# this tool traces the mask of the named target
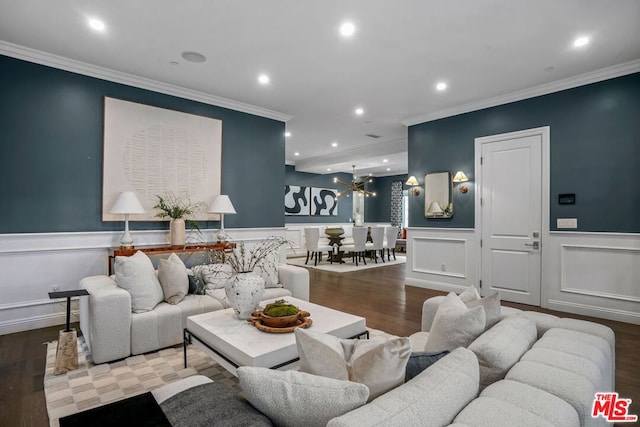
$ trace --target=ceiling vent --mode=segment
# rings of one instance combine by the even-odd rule
[[[365,134],[365,136],[375,139],[377,139],[381,137],[380,135],[372,134]]]

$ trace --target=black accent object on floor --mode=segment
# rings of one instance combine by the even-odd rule
[[[67,416],[60,419],[60,427],[84,427],[88,426],[95,427],[111,427],[115,426],[122,427],[126,426],[147,427],[172,427],[150,391],[139,395]]]

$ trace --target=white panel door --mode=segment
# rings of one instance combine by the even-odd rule
[[[520,133],[512,138],[507,133],[503,139],[481,143],[481,175],[480,179],[481,234],[481,282],[483,294],[498,290],[503,300],[539,306],[541,299],[541,256],[542,198],[542,138],[540,134],[528,135]]]

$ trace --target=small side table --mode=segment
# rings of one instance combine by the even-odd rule
[[[70,329],[70,314],[71,298],[78,296],[88,296],[89,294],[86,289],[53,292],[49,292],[50,299],[67,298],[66,315],[66,326],[65,330],[59,332],[58,344],[56,354],[56,362],[53,374],[58,375],[78,368],[77,335],[76,329]]]

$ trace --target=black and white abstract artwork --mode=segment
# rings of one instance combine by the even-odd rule
[[[311,215],[322,216],[335,216],[338,214],[337,193],[338,193],[336,189],[319,188],[311,188]]]
[[[284,202],[285,208],[285,215],[310,215],[310,198],[311,188],[309,187],[295,186],[285,185],[285,192]]]

